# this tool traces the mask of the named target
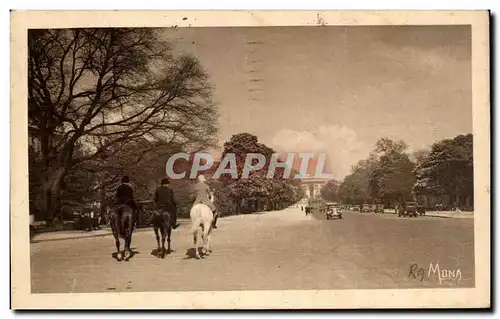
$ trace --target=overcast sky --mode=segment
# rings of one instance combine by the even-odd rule
[[[441,139],[472,132],[470,27],[466,26],[377,27],[310,27],[195,28],[181,28],[167,33],[167,37],[175,39],[177,50],[194,53],[209,73],[215,89],[214,98],[219,105],[220,117],[219,121],[221,146],[233,134],[248,132],[257,135],[259,140],[278,151],[306,152],[327,152],[330,169],[337,178],[343,178],[357,161],[367,156],[376,140],[383,137],[406,140],[412,150],[422,149]]]

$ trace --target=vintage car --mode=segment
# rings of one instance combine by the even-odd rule
[[[366,213],[370,212],[371,210],[370,205],[368,204],[363,204],[361,210],[361,212]]]
[[[374,204],[370,206],[370,211],[372,212],[376,212],[377,208],[377,206],[378,205]]]
[[[361,210],[361,209],[360,205],[357,205],[353,206],[353,211],[357,211],[360,212]]]
[[[448,211],[449,209],[450,208],[442,204],[437,204],[434,206],[434,210],[439,211]]]
[[[417,203],[417,211],[421,216],[424,215],[425,215],[425,206],[423,204],[419,203]]]
[[[341,207],[336,204],[327,204],[326,207],[326,218],[327,220],[332,219],[342,219],[342,212],[340,208]]]
[[[138,201],[137,204],[139,211],[140,216],[139,219],[139,223],[136,227],[146,227],[151,226],[153,214],[155,209],[155,205],[154,201]]]
[[[415,202],[406,202],[403,207],[399,207],[399,205],[397,209],[398,215],[400,217],[406,217],[404,216],[412,217],[416,217],[418,216],[417,209],[417,203]]]
[[[378,204],[377,206],[376,204],[376,208],[375,212],[378,213],[384,213],[384,205],[382,204]]]

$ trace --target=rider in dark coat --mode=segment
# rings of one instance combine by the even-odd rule
[[[172,228],[175,229],[180,225],[177,222],[177,206],[174,198],[174,194],[172,189],[168,186],[169,180],[165,178],[161,180],[161,186],[158,187],[155,192],[155,199],[156,209],[159,210],[167,211],[170,215],[172,219]]]
[[[126,205],[132,208],[136,214],[137,222],[139,222],[139,216],[138,208],[136,204],[134,199],[133,188],[131,184],[130,185],[130,180],[128,176],[123,176],[121,180],[121,185],[117,188],[116,193],[116,204],[121,205],[119,204]]]

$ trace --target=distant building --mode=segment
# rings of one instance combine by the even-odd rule
[[[307,177],[300,178],[305,195],[306,198],[313,198],[321,196],[321,189],[330,181],[326,178],[322,178],[316,177],[316,170],[318,163],[318,158],[311,158],[308,163],[306,174]],[[300,167],[303,160],[297,156],[295,159],[292,167],[294,171],[299,172]],[[325,173],[324,171],[320,173]]]

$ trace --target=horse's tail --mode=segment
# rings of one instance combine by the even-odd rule
[[[172,227],[171,221],[172,221],[171,215],[171,211],[162,210],[164,211],[159,210],[161,211],[155,211],[153,214],[152,223],[153,227],[158,228],[163,228],[163,227],[167,228]]]
[[[131,208],[127,206],[124,206],[119,209],[117,213],[118,217],[117,224],[118,228],[117,231],[120,237],[124,238],[124,239],[128,237],[129,233],[132,231],[133,223],[133,212],[131,212]]]

